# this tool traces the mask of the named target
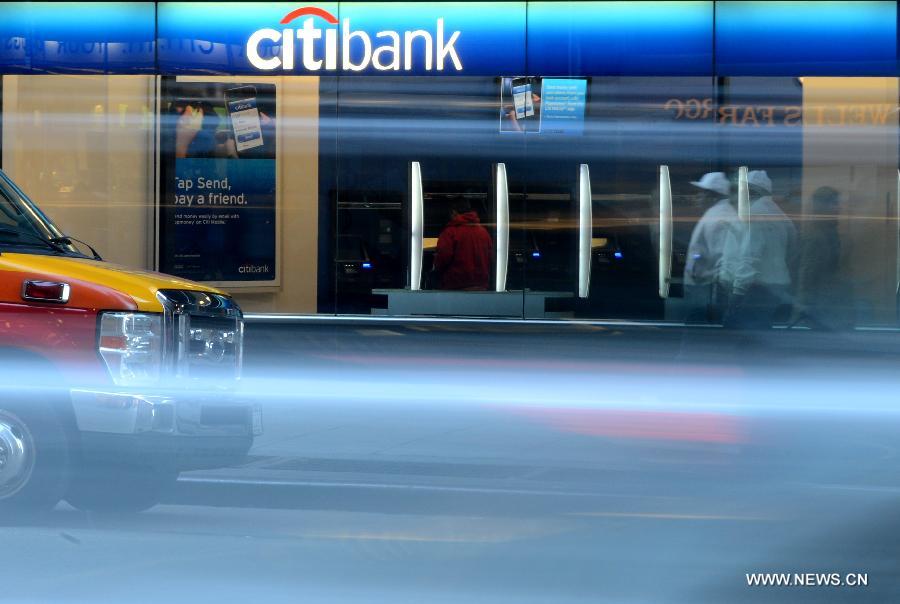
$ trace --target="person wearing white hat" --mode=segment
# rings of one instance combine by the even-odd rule
[[[721,304],[717,291],[717,285],[727,235],[737,222],[737,214],[730,199],[731,191],[731,184],[723,172],[712,172],[703,175],[699,181],[691,181],[692,185],[699,189],[698,200],[702,206],[708,208],[697,222],[691,236],[687,252],[684,276],[684,296],[688,307],[686,321],[692,323],[700,322],[704,323],[716,320]]]
[[[751,196],[753,196],[753,189],[755,186],[757,195],[759,197],[767,195],[771,196],[772,190],[772,182],[765,170],[755,170],[748,173],[748,184],[751,188]]]
[[[740,255],[736,265],[730,303],[726,323],[730,326],[753,328],[771,327],[779,308],[792,304],[792,288],[791,265],[797,250],[797,232],[793,223],[772,198],[772,181],[764,170],[749,171],[748,179],[751,201],[749,212],[749,223],[745,227],[740,245]]]

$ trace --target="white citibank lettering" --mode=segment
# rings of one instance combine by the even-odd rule
[[[262,71],[284,70],[292,71],[299,60],[306,71],[337,70],[339,63],[343,71],[363,71],[371,67],[380,71],[412,71],[416,65],[422,65],[425,71],[443,71],[447,68],[462,72],[463,66],[455,46],[462,32],[454,31],[448,38],[443,17],[437,19],[434,34],[423,29],[401,32],[388,30],[377,32],[373,40],[366,31],[353,31],[350,18],[344,18],[340,24],[340,36],[337,28],[317,28],[315,17],[323,18],[328,24],[337,25],[339,21],[328,12],[315,7],[307,7],[290,12],[280,22],[285,25],[302,16],[309,16],[303,22],[301,28],[266,28],[255,31],[248,39],[246,53],[250,64]],[[264,57],[260,54],[260,45],[267,40],[281,47],[280,55]],[[315,42],[324,39],[324,55],[317,56]],[[361,56],[351,57],[351,43],[362,47]],[[301,41],[301,52],[297,55],[294,40]]]

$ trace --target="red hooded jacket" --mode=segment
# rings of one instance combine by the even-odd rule
[[[440,288],[450,290],[487,290],[489,286],[490,272],[493,249],[492,239],[488,232],[480,223],[478,215],[474,210],[455,216],[439,235],[434,266],[440,277]]]

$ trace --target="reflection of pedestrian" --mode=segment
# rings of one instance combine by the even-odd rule
[[[434,264],[434,269],[439,277],[440,288],[448,290],[487,290],[489,285],[490,269],[493,246],[492,240],[487,230],[481,225],[478,215],[466,200],[462,199],[453,204],[450,221],[439,236]]]
[[[729,198],[731,187],[726,175],[721,172],[712,172],[704,175],[699,181],[690,183],[699,189],[698,198],[701,207],[707,208],[693,230],[688,248],[684,276],[684,294],[688,307],[686,320],[692,323],[718,320],[723,303],[723,293],[718,286],[726,239],[729,232],[737,220],[737,214]]]
[[[800,246],[797,298],[792,323],[804,323],[812,327],[824,329],[834,329],[850,323],[846,311],[849,287],[839,277],[841,246],[838,230],[838,216],[840,209],[840,193],[831,187],[820,187],[813,193],[812,200],[813,215],[811,221],[804,226]]]
[[[739,255],[735,264],[732,294],[725,323],[731,326],[749,328],[765,328],[771,326],[779,309],[792,302],[791,289],[792,283],[790,267],[796,249],[796,230],[792,222],[772,199],[772,183],[765,171],[751,171],[748,176],[751,200],[749,211],[749,223],[740,227]]]

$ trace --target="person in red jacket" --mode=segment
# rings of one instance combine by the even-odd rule
[[[455,290],[483,291],[489,289],[489,284],[493,247],[492,237],[480,222],[477,212],[472,209],[468,201],[461,200],[453,204],[450,221],[439,236],[434,264],[434,269],[438,276],[440,289]]]

